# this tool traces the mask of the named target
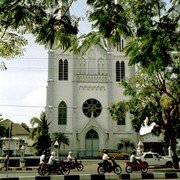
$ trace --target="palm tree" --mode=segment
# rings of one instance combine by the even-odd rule
[[[118,149],[119,149],[125,148],[126,154],[128,149],[128,148],[135,149],[135,145],[132,141],[131,143],[128,139],[123,139],[122,138],[121,143],[118,144]]]
[[[30,132],[30,130],[27,124],[25,123],[21,123],[20,125],[29,132]]]
[[[34,141],[33,147],[34,146],[36,150],[38,155],[40,155],[44,150],[49,149],[50,146],[51,148],[51,141],[49,133],[49,124],[51,123],[48,123],[46,117],[45,112],[41,112],[40,117],[41,118],[33,117],[30,121],[30,122],[33,128],[31,132],[31,137]],[[35,125],[37,127],[34,127]]]
[[[62,143],[68,145],[69,147],[69,138],[64,134],[66,133],[56,132],[54,133],[53,134],[53,139],[51,143],[54,145],[55,142],[57,141],[59,145],[58,149],[59,147],[59,150]]]

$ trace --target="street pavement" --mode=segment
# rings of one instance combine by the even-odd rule
[[[27,177],[32,176],[37,176],[39,175],[37,171],[37,168],[39,167],[27,167],[22,169],[17,170],[17,167],[10,167],[11,170],[8,170],[8,172],[4,170],[1,170],[0,173],[0,178],[12,177],[16,177],[27,176]],[[90,174],[97,174],[98,161],[99,162],[102,160],[82,160],[82,165],[83,163],[84,167],[83,171],[79,171],[75,169],[73,169],[70,171],[70,175]],[[180,170],[178,170],[171,168],[149,168],[148,171],[148,173],[158,173],[173,172],[180,173]],[[116,162],[120,165],[122,169],[122,173],[125,174],[126,174],[125,169],[125,160],[116,160]],[[142,173],[139,171],[135,172],[130,173]],[[107,173],[109,174],[113,174],[113,172],[111,173]]]

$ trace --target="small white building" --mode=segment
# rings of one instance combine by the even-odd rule
[[[33,142],[30,138],[29,136],[29,132],[20,125],[20,124],[12,122],[11,120],[7,119],[1,122],[7,127],[11,129],[11,135],[10,133],[9,137],[4,137],[0,139],[2,142],[2,150],[0,156],[4,154],[5,151],[9,150],[11,156],[17,156],[21,155],[22,151],[24,151],[23,153],[27,155],[32,155],[34,151],[34,149],[32,146]],[[22,148],[23,146],[23,150]]]

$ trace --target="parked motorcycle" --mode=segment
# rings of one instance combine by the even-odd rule
[[[107,172],[112,172],[112,171],[118,175],[122,172],[122,167],[121,169],[120,165],[118,165],[115,161],[113,157],[111,160],[111,162],[108,166],[107,163],[103,162],[98,163],[97,171],[99,174],[103,174]]]
[[[146,162],[141,161],[134,163],[135,162],[126,161],[125,164],[125,169],[127,173],[130,173],[134,171],[141,171],[142,173],[146,173],[148,170],[148,166]]]
[[[77,158],[74,159],[76,160],[69,162],[67,162],[67,164],[70,170],[71,169],[75,169],[75,167],[78,171],[82,171],[84,168],[84,167],[81,161],[78,162]]]
[[[47,163],[40,164],[38,170],[39,175],[44,175],[48,174],[48,175],[52,174],[56,174],[61,175],[59,174],[68,175],[70,173],[70,169],[69,168],[66,164],[67,163],[65,163],[61,160],[57,161],[57,164],[53,167]]]

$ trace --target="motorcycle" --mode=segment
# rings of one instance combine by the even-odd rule
[[[121,174],[122,170],[123,169],[119,166],[121,165],[118,165],[115,161],[113,157],[111,160],[111,163],[107,165],[107,163],[103,162],[98,163],[98,165],[97,170],[98,174],[103,174],[107,172],[112,172],[112,171],[116,174],[118,175]]]
[[[84,167],[81,161],[78,162],[77,158],[76,157],[74,161],[67,162],[67,167],[68,165],[69,169],[75,169],[75,167],[78,171],[82,171],[84,168]]]
[[[41,175],[45,175],[48,167],[49,165],[50,164],[43,162],[45,163],[39,164],[39,166],[37,170],[38,170],[38,174]]]
[[[148,171],[148,167],[147,163],[139,160],[139,162],[133,163],[135,162],[126,161],[125,164],[125,169],[127,173],[131,173],[133,171],[141,171],[142,173],[146,173]]]
[[[48,174],[48,175],[52,174],[56,174],[60,175],[60,174],[64,175],[68,175],[70,173],[70,169],[69,168],[62,160],[58,160],[56,165],[54,166],[52,166],[47,163],[39,164],[39,166],[38,171],[39,175],[44,175]]]

